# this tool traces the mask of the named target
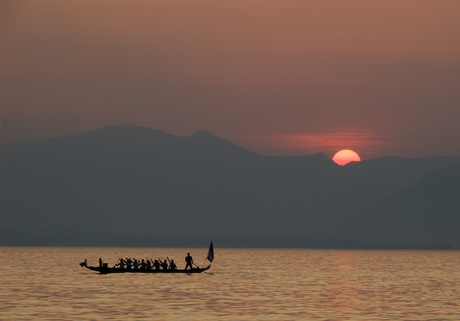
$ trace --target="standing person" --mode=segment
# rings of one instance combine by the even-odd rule
[[[186,263],[187,263],[185,268],[184,270],[188,269],[186,268],[190,266],[190,269],[192,269],[193,259],[190,255],[190,253],[188,253],[185,259]]]

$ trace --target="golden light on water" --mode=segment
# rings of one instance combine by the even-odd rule
[[[7,265],[0,266],[0,274],[7,276],[2,281],[0,318],[6,320],[98,320],[102,319],[123,320],[128,316],[140,320],[189,320],[193,321],[236,320],[338,320],[384,320],[390,316],[395,320],[427,320],[426,316],[444,320],[458,320],[458,306],[455,302],[460,296],[460,276],[458,251],[412,251],[273,249],[218,249],[210,271],[196,275],[144,274],[101,275],[81,267],[78,263],[87,258],[90,265],[97,264],[99,257],[113,265],[119,257],[169,257],[181,262],[189,251],[197,263],[206,257],[208,248],[128,248],[0,247],[1,257],[13,257],[21,264],[21,268],[12,268]]]

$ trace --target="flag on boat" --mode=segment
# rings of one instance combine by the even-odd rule
[[[214,258],[213,243],[211,242],[208,253],[207,258],[208,261],[211,262],[212,262]]]

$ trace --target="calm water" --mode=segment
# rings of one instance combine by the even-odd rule
[[[148,275],[134,274],[102,275],[80,267],[78,263],[87,258],[90,265],[97,265],[99,256],[113,264],[118,257],[154,258],[168,256],[179,263],[179,267],[183,268],[185,254],[190,251],[196,263],[202,265],[208,249],[87,248],[38,248],[0,247],[0,255],[4,261],[0,266],[2,286],[0,293],[0,320],[255,320],[455,320],[460,320],[460,251],[389,251],[224,249],[215,247],[215,261],[208,273],[189,275]]]

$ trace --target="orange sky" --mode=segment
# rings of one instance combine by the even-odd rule
[[[206,130],[257,152],[273,155],[299,155],[323,152],[331,156],[339,149],[348,148],[355,150],[365,159],[386,155],[413,157],[429,155],[460,155],[459,131],[460,113],[460,1],[428,0],[330,0],[253,0],[192,1],[158,0],[140,1],[94,0],[4,1],[0,1],[0,92],[1,142],[29,140],[79,133],[109,125],[131,123],[185,136],[199,130]]]

